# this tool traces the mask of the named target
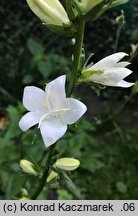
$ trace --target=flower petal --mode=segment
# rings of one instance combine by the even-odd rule
[[[121,67],[119,68],[124,67],[125,67],[131,64],[132,63],[125,61],[123,61],[118,63],[117,62],[116,67]]]
[[[41,110],[45,108],[46,95],[44,91],[39,88],[32,86],[27,86],[26,88],[25,86],[23,97],[23,104],[26,109],[30,111],[32,111]]]
[[[99,74],[94,74],[88,79],[90,80],[97,83],[109,86],[116,86],[117,83],[122,80],[126,77],[132,73],[132,71],[126,68],[110,68],[112,69],[105,70],[103,73]]]
[[[28,129],[37,124],[38,124],[39,121],[43,114],[42,112],[29,112],[27,113],[23,116],[19,122],[19,127],[24,131],[28,130]]]
[[[52,81],[53,82],[48,83],[45,90],[47,95],[47,101],[49,101],[50,106],[53,111],[53,109],[57,109],[62,108],[62,106],[64,103],[65,97],[66,99],[65,86],[65,82],[66,76],[64,75],[62,76],[61,76]]]
[[[119,52],[114,54],[113,54],[106,57],[101,60],[95,64],[91,67],[90,66],[89,70],[100,70],[116,66],[117,62],[119,62],[123,57],[129,55],[123,52]]]
[[[130,87],[134,85],[134,83],[127,82],[127,81],[122,80],[116,84],[116,87],[122,87],[126,88]]]
[[[74,123],[86,112],[87,108],[83,103],[73,98],[67,98],[66,101],[66,106],[70,109],[61,114],[61,119],[63,119],[63,121],[67,124],[72,124]]]
[[[52,116],[47,117],[47,119],[41,123],[40,128],[41,134],[44,142],[46,146],[47,147],[53,144],[60,138],[63,136],[67,129],[67,125],[63,122],[57,117],[50,115]]]

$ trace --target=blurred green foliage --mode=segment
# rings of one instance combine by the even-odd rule
[[[13,1],[7,5],[6,1],[2,0],[0,7],[1,24],[2,28],[0,36],[0,131],[0,199],[19,199],[22,195],[22,188],[26,188],[30,196],[35,192],[39,182],[39,178],[23,173],[19,165],[19,161],[24,158],[37,165],[40,170],[44,168],[46,150],[37,128],[35,128],[24,133],[20,130],[18,124],[19,120],[25,111],[21,104],[21,100],[24,86],[29,85],[35,85],[44,88],[45,83],[61,74],[69,74],[71,69],[71,57],[73,46],[70,38],[66,39],[51,32],[46,28],[40,22],[30,11],[25,1]],[[83,87],[79,87],[75,94],[89,105],[87,118],[80,121],[75,125],[70,127],[63,139],[59,140],[56,149],[56,157],[74,157],[80,160],[81,164],[80,169],[67,174],[73,181],[84,199],[138,199],[138,176],[137,172],[138,158],[137,159],[138,149],[137,120],[138,116],[137,95],[133,95],[126,108],[114,118],[110,118],[116,109],[123,105],[131,90],[106,89],[106,91],[98,90],[99,98],[95,100],[95,93],[92,88]],[[87,52],[86,56],[92,52],[96,53],[92,60],[96,61],[113,52],[117,30],[116,17],[120,15],[120,11],[123,7],[125,13],[126,23],[121,31],[117,51],[124,51],[130,53],[131,49],[130,45],[138,43],[138,4],[137,0],[132,0],[127,4],[112,10],[107,13],[94,23],[89,22],[86,28],[86,35],[85,39]],[[74,195],[65,187],[65,183],[59,177],[51,186],[49,194],[47,188],[40,194],[39,199],[73,199]],[[138,56],[133,57],[131,69],[135,71],[130,78],[136,81],[138,64],[137,62]],[[132,91],[136,93],[137,85]],[[94,112],[99,109],[98,113]],[[106,102],[106,106],[102,105]]]

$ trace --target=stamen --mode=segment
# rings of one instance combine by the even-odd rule
[[[58,109],[51,112],[53,114],[57,115],[59,113],[70,110],[70,108],[61,108],[63,109]]]
[[[46,113],[48,114],[44,114],[40,119],[38,126],[39,129],[41,125],[41,124],[47,117],[47,116],[51,114],[52,113]]]
[[[43,115],[40,119],[38,126],[39,129],[40,127],[42,122],[46,119],[48,115],[52,115],[52,114],[56,116],[58,118],[64,123],[64,122],[61,118],[61,117],[57,115],[60,114],[62,112],[70,110],[70,108],[61,108],[63,109],[59,109],[52,111],[50,111],[50,112]]]

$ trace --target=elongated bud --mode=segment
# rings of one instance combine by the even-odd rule
[[[62,5],[59,1],[60,0],[27,0],[27,2],[30,8],[39,19],[43,22],[48,25],[62,26],[65,25],[69,26],[70,24],[70,22],[67,14]]]
[[[30,200],[30,198],[23,196],[23,197],[18,200]]]
[[[84,15],[90,11],[90,10],[103,1],[104,0],[79,0],[81,1],[77,0],[72,0],[72,1],[76,7],[79,13],[82,13],[80,14]]]
[[[30,200],[28,193],[28,191],[24,188],[21,189],[22,195],[22,197],[18,200]]]
[[[71,1],[74,5],[74,6],[78,12],[79,15],[83,15],[86,20],[95,20],[99,18],[104,12],[111,8],[119,5],[128,2],[128,0],[68,0]]]
[[[57,177],[58,175],[59,174],[54,171],[51,171],[46,181],[47,183],[51,181]]]
[[[62,159],[58,159],[55,164],[55,168],[56,167],[63,170],[67,171],[71,171],[74,170],[78,168],[80,164],[79,160],[71,158],[60,158]]]
[[[28,197],[28,191],[24,188],[21,189],[22,196]]]
[[[121,10],[121,15],[116,18],[116,23],[120,26],[122,27],[125,23],[125,19],[124,12],[125,11]]]
[[[30,161],[23,159],[24,160],[20,160],[20,165],[23,171],[26,173],[37,176],[39,174],[35,171],[34,166],[35,168],[34,163],[33,165]]]

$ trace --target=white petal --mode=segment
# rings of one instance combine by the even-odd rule
[[[47,85],[45,90],[47,95],[47,101],[49,101],[50,106],[53,111],[53,109],[57,109],[62,108],[62,106],[66,97],[65,88],[65,82],[66,76],[64,75],[62,76],[61,76],[57,78],[49,83]]]
[[[116,82],[120,81],[131,74],[133,72],[127,68],[114,68],[110,70],[106,70],[105,73],[102,73],[107,76],[111,75],[114,82]]]
[[[112,67],[114,67],[117,63],[118,62],[125,56],[129,55],[123,52],[118,52],[120,53],[116,53],[108,56],[104,58],[95,64],[91,67],[90,66],[89,70],[100,70]]]
[[[119,68],[124,67],[125,67],[131,64],[132,63],[125,61],[123,61],[118,63],[117,62],[116,67],[121,67]]]
[[[126,68],[112,68],[107,70],[106,70],[101,74],[93,74],[89,79],[94,82],[105,85],[110,86],[116,86],[117,83],[122,80],[126,77],[132,73],[132,71]]]
[[[122,87],[126,88],[130,87],[134,85],[134,83],[127,82],[127,81],[122,80],[116,84],[116,87]]]
[[[61,117],[66,124],[72,124],[74,123],[86,112],[87,108],[83,103],[73,98],[67,98],[66,101],[66,106],[70,109],[65,112],[61,114]]]
[[[46,95],[44,91],[39,88],[32,86],[27,86],[26,88],[25,86],[23,97],[23,104],[26,109],[30,111],[34,111],[44,109],[45,107]]]
[[[21,119],[19,123],[19,127],[24,131],[28,130],[28,129],[37,124],[38,124],[39,121],[43,114],[44,113],[38,112],[29,112],[25,114]]]
[[[58,118],[54,116],[49,116],[46,120],[41,123],[40,128],[41,134],[44,142],[46,146],[47,147],[53,144],[60,138],[63,136],[67,129],[67,125]]]

